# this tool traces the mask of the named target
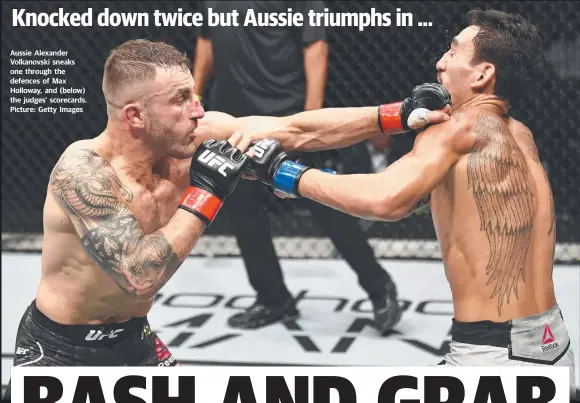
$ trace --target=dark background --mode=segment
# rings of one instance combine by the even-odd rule
[[[105,105],[101,90],[103,66],[109,50],[128,39],[139,38],[168,41],[194,58],[196,27],[98,27],[95,18],[107,6],[111,12],[148,12],[153,26],[153,11],[197,11],[194,2],[4,2],[2,8],[2,233],[42,233],[42,211],[49,174],[61,153],[71,142],[96,136],[106,125]],[[403,99],[414,85],[435,80],[435,63],[448,46],[449,40],[465,26],[465,12],[473,8],[493,8],[522,14],[538,27],[549,63],[536,91],[531,90],[528,98],[513,108],[514,117],[523,121],[534,133],[542,161],[547,170],[554,193],[559,243],[580,243],[580,167],[580,122],[578,97],[580,78],[580,6],[575,2],[326,2],[331,12],[369,12],[373,6],[380,12],[391,12],[393,27],[367,27],[362,33],[355,27],[328,27],[330,49],[328,82],[325,107],[373,105]],[[66,79],[71,86],[86,88],[83,114],[25,114],[9,112],[10,50],[69,50],[68,58],[75,60],[77,65],[66,67]],[[267,196],[261,201],[271,213],[273,234],[288,236],[323,236],[320,228],[311,222],[308,212],[300,207],[300,201],[285,201]],[[12,8],[25,8],[27,12],[56,12],[60,6],[69,12],[84,12],[89,8],[93,8],[93,27],[12,27]],[[370,237],[400,239],[436,239],[430,215],[409,218],[397,223],[361,223]],[[339,151],[324,152],[329,164],[343,172],[355,172],[365,168],[368,155],[364,143]],[[432,21],[433,27],[394,27],[394,14],[397,7],[414,14],[414,21]],[[397,136],[389,162],[411,149],[413,136]],[[224,235],[229,233],[228,223],[222,214],[206,233]],[[211,99],[205,98],[206,109],[211,110]]]

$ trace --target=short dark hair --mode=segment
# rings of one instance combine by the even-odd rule
[[[542,41],[535,26],[519,15],[495,10],[484,10],[476,9],[467,13],[467,23],[471,26],[478,26],[480,30],[474,39],[474,55],[471,62],[473,65],[483,62],[494,64],[496,71],[496,79],[495,94],[509,101],[515,101],[527,93],[530,85],[540,78],[543,68],[544,57],[542,47]]]
[[[136,85],[140,82],[154,79],[156,75],[156,68],[172,68],[176,67],[184,70],[191,70],[191,65],[187,57],[172,45],[162,42],[154,42],[144,39],[128,40],[111,51],[107,59],[104,67],[103,86],[103,91],[106,99],[114,94],[114,91],[127,85]]]

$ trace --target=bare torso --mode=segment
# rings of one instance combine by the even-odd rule
[[[463,156],[431,194],[431,210],[454,303],[454,318],[460,321],[478,321],[483,320],[502,321],[537,314],[556,305],[552,277],[552,273],[556,230],[552,194],[545,172],[540,162],[531,133],[524,125],[512,119],[502,119],[496,114],[480,110],[476,113],[466,114],[463,119],[473,119],[473,129],[468,135],[473,137],[473,145],[469,154]]]
[[[152,305],[153,300],[140,300],[128,295],[100,268],[84,250],[71,220],[51,193],[49,188],[44,208],[44,233],[42,259],[42,273],[36,301],[38,308],[51,319],[62,324],[92,324],[122,322],[133,318],[147,315]],[[91,149],[111,164],[123,185],[133,193],[134,199],[127,205],[137,219],[143,232],[149,234],[166,225],[177,210],[179,201],[188,184],[188,173],[190,160],[166,159],[150,180],[134,180],[128,174],[124,161],[111,155],[102,139],[98,137],[96,139],[80,141],[71,146],[72,148]]]

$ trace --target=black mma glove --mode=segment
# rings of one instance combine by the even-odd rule
[[[254,177],[270,187],[279,194],[282,194],[287,197],[299,197],[298,188],[299,181],[304,172],[312,168],[290,160],[288,155],[284,151],[281,145],[278,141],[271,139],[261,139],[253,145],[254,154],[246,171],[245,175]]]
[[[447,104],[451,105],[451,97],[448,91],[441,85],[437,83],[426,83],[417,86],[412,89],[410,96],[401,102],[380,105],[378,109],[379,119],[379,125],[383,134],[387,131],[397,132],[421,129],[429,124],[427,114],[431,111],[438,110],[444,108]]]
[[[190,168],[190,185],[180,201],[179,207],[196,215],[207,225],[211,224],[226,198],[234,189],[250,162],[249,158],[226,140],[218,141],[212,139],[204,142],[200,145],[193,156]]]

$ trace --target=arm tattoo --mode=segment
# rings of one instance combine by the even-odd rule
[[[518,296],[518,282],[521,278],[525,283],[524,268],[531,240],[532,228],[535,213],[533,195],[524,156],[504,123],[495,117],[482,112],[478,117],[475,129],[476,136],[474,145],[467,162],[468,188],[472,190],[479,214],[481,223],[480,229],[486,233],[490,244],[490,257],[487,265],[488,285],[495,284],[490,298],[498,297],[498,312],[500,316],[504,300],[509,304],[512,290],[517,300]]]
[[[67,154],[60,159],[50,176],[52,191],[61,206],[70,214],[85,250],[99,265],[124,291],[133,296],[144,294],[148,295],[157,290],[178,268],[182,263],[163,234],[158,231],[148,235],[144,235],[137,220],[125,203],[133,200],[133,193],[122,184],[111,165],[92,150],[78,150]]]
[[[420,215],[429,213],[430,209],[431,197],[431,195],[429,194],[420,200],[410,209],[409,214],[410,215]]]

